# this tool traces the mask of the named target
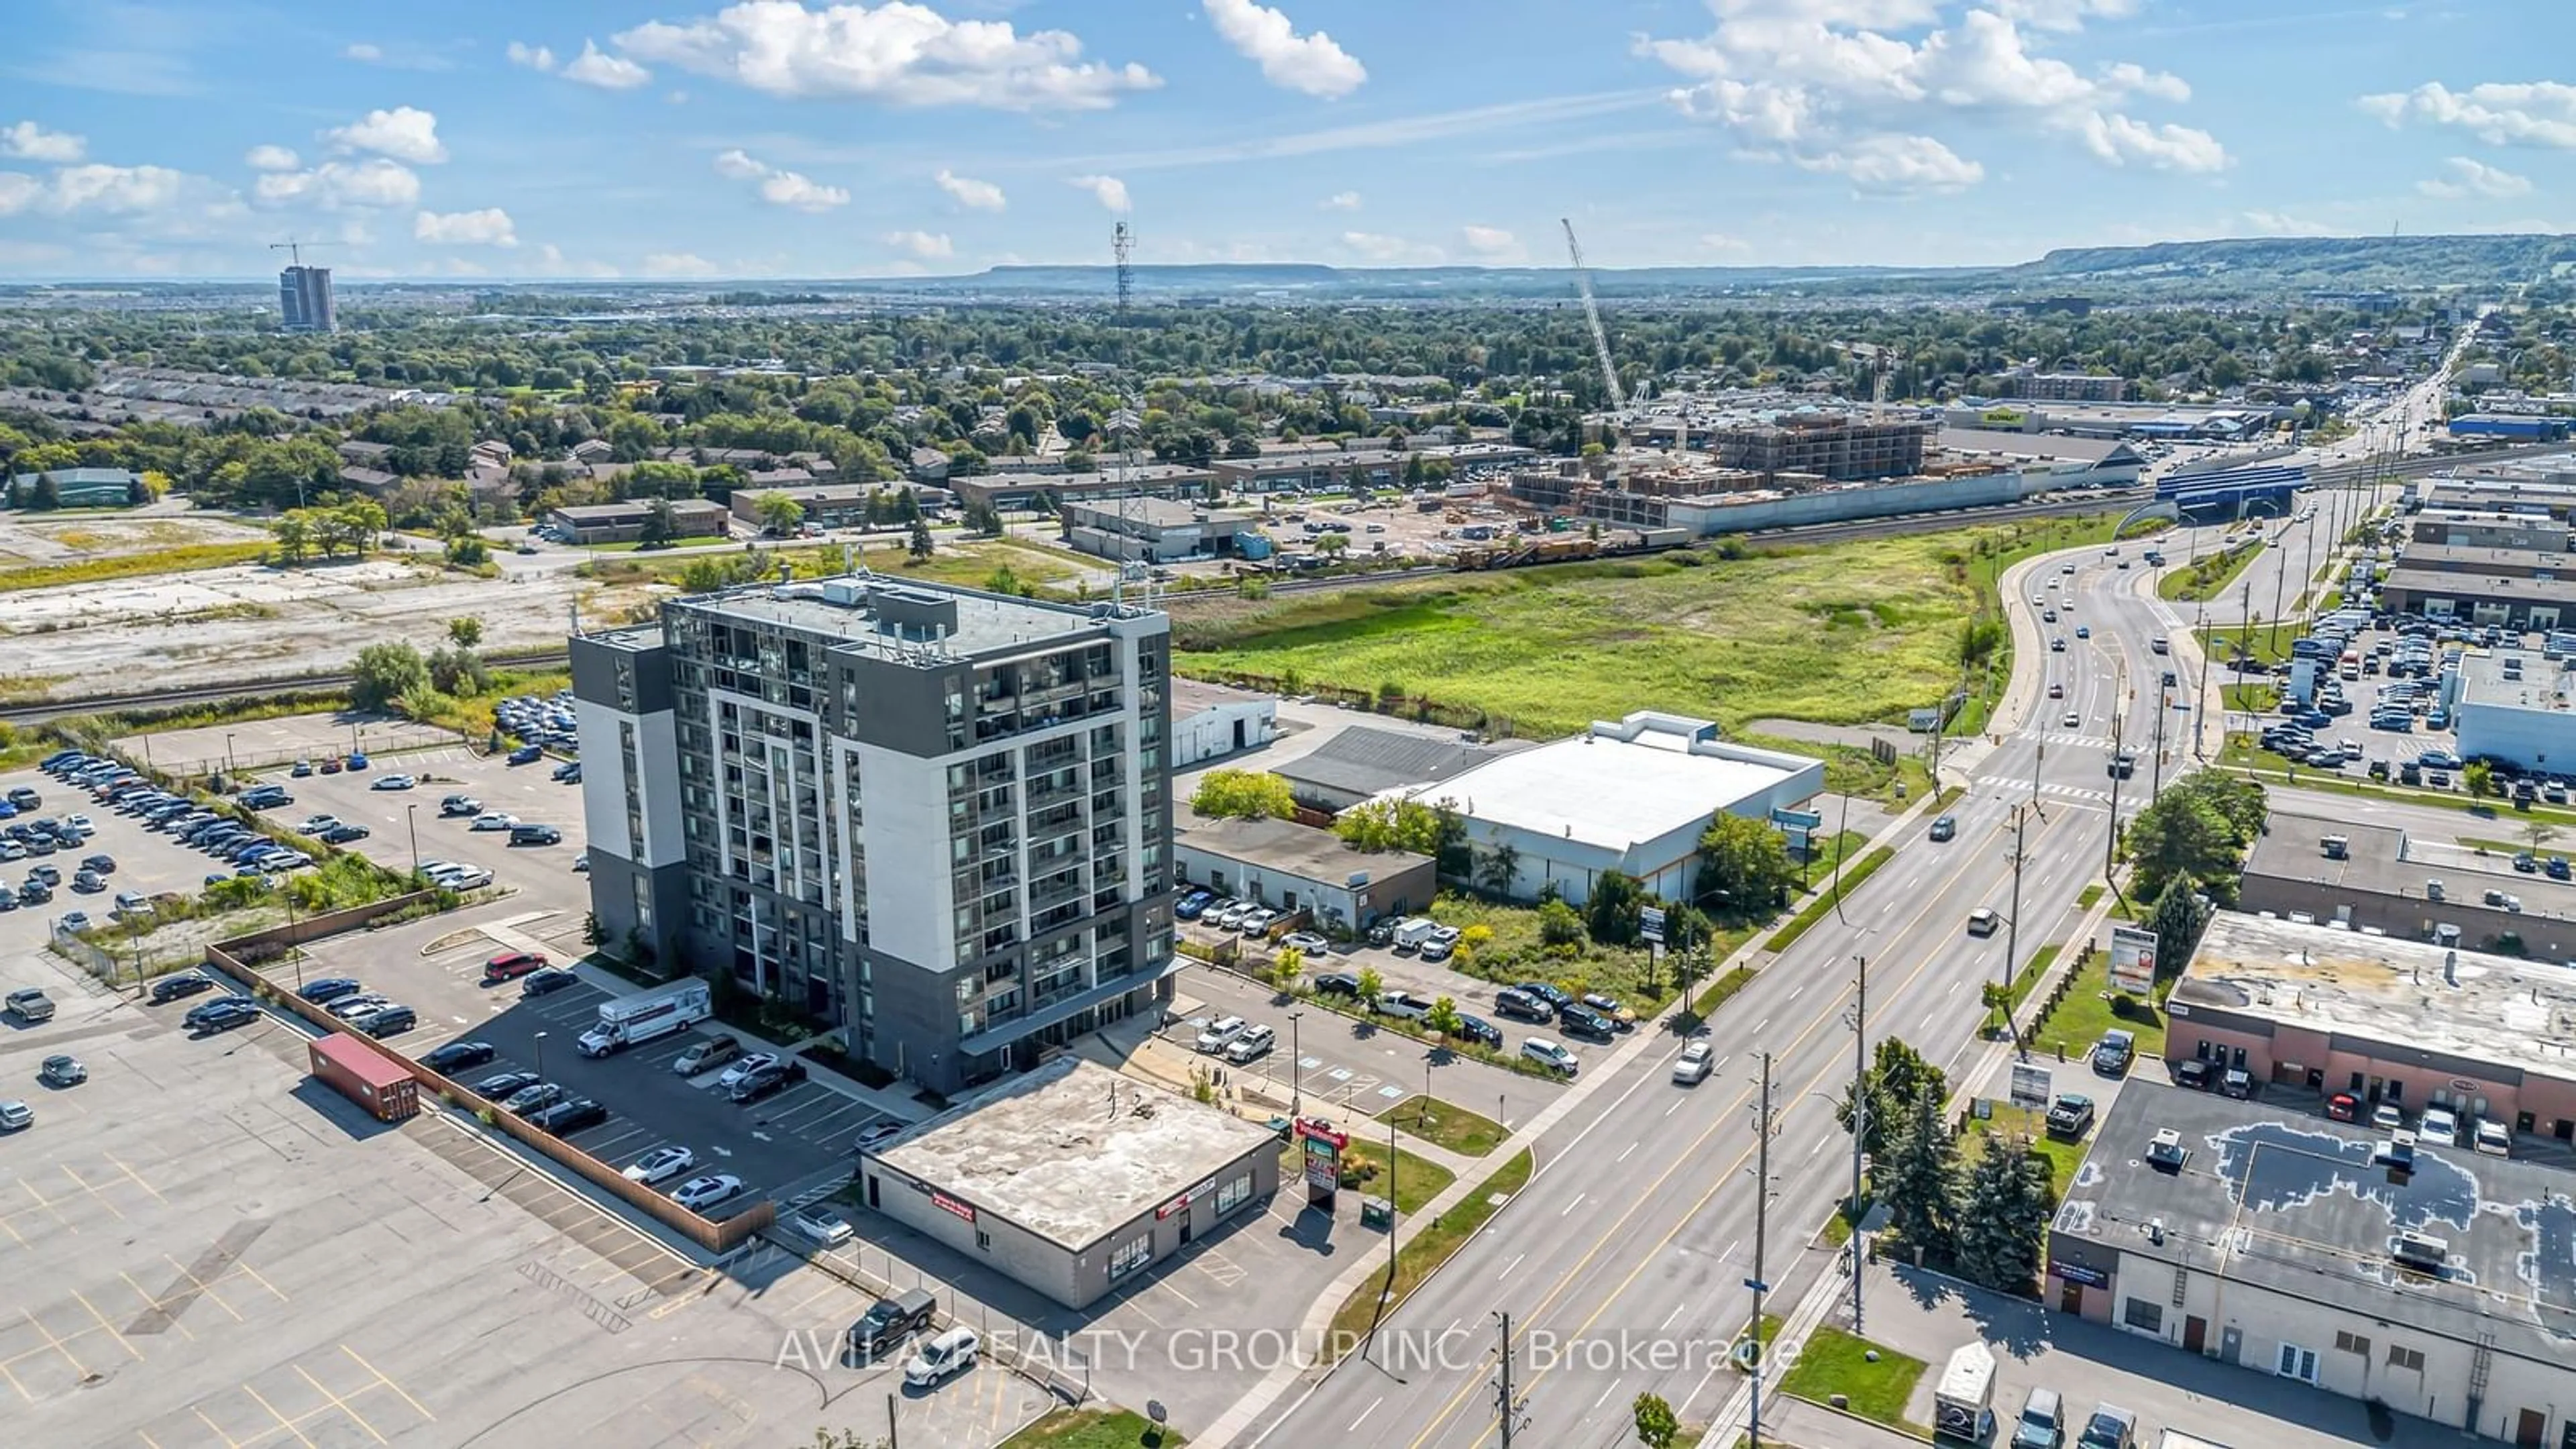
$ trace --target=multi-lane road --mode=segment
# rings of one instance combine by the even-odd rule
[[[2081,888],[2101,876],[2113,822],[2109,760],[2120,745],[2139,752],[2135,777],[2120,783],[2122,814],[2143,804],[2152,780],[2160,672],[2175,667],[2187,685],[2199,661],[2132,544],[2117,559],[2096,548],[2020,565],[2004,579],[2022,665],[1995,736],[1962,749],[1956,839],[1935,844],[1916,819],[1894,860],[1764,970],[1704,1028],[1723,1064],[1696,1088],[1673,1085],[1667,1066],[1683,1042],[1668,1037],[1540,1140],[1541,1169],[1509,1210],[1384,1324],[1375,1353],[1281,1396],[1237,1442],[1280,1445],[1341,1440],[1414,1449],[1457,1449],[1496,1441],[1495,1314],[1511,1314],[1520,1442],[1572,1446],[1625,1443],[1628,1406],[1643,1391],[1662,1395],[1687,1422],[1718,1418],[1741,1379],[1719,1360],[1749,1320],[1756,1247],[1754,1110],[1761,1053],[1770,1053],[1774,1112],[1765,1279],[1783,1282],[1801,1260],[1818,1262],[1803,1246],[1849,1185],[1848,1144],[1831,1107],[1854,1071],[1853,1011],[1860,959],[1868,960],[1868,1038],[1899,1035],[1960,1072],[1982,1051],[1980,986],[2073,932]],[[2167,782],[2189,759],[2188,714],[2174,708],[2164,735]],[[1966,933],[1967,915],[1982,906],[2008,915],[2007,928],[1982,939]],[[2041,623],[2032,595],[2059,602],[2059,623]],[[2016,838],[2022,862],[2018,910],[2012,898]]]

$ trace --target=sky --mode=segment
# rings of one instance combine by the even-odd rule
[[[291,237],[345,278],[815,278],[970,272],[1013,263],[1106,263],[1113,223],[1131,224],[1139,263],[1298,261],[1343,265],[1560,264],[1569,217],[1593,266],[2011,263],[2059,248],[2234,236],[2569,230],[2576,222],[2576,84],[2549,78],[2576,51],[2576,6],[2560,0],[2353,4],[2331,0],[941,0],[560,0],[383,5],[314,0],[11,0],[0,70],[0,277],[254,277],[274,272]]]

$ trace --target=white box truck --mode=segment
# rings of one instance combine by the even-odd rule
[[[1391,945],[1398,952],[1415,952],[1439,930],[1437,921],[1426,918],[1411,918],[1401,921],[1393,933]]]
[[[1991,1351],[1982,1341],[1972,1341],[1953,1352],[1935,1389],[1935,1442],[1984,1443],[1995,1427],[1992,1405],[1996,1364]]]
[[[707,982],[693,981],[653,993],[603,1002],[598,1009],[597,1025],[580,1037],[577,1047],[585,1057],[605,1057],[627,1047],[682,1031],[711,1016],[711,1000]]]

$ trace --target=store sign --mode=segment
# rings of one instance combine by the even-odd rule
[[[2110,1277],[2100,1270],[2079,1264],[2052,1262],[2048,1265],[2050,1274],[2081,1285],[2091,1287],[2108,1287]]]
[[[2016,1063],[2011,1066],[2009,1098],[2014,1105],[2033,1110],[2044,1110],[2050,1101],[2053,1075],[2048,1067],[2024,1063]]]
[[[2108,982],[2114,990],[2143,997],[2151,994],[2155,978],[2158,938],[2155,932],[2130,926],[2114,924],[2111,929],[2111,950],[2108,971]]]
[[[1159,1221],[1185,1210],[1195,1201],[1213,1191],[1215,1187],[1215,1179],[1211,1177],[1157,1209],[1156,1216]]]
[[[942,1192],[933,1190],[930,1195],[934,1205],[970,1223],[976,1221],[977,1211],[973,1206]]]

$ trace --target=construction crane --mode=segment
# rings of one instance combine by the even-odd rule
[[[1612,409],[1623,409],[1626,405],[1626,398],[1618,379],[1585,261],[1570,219],[1561,218],[1569,249],[1574,279],[1592,337],[1597,360]]]
[[[308,245],[318,247],[341,245],[339,243],[319,242],[302,242],[297,239],[291,238],[286,241],[268,244],[268,249],[275,250],[283,249],[290,251],[291,264],[301,268],[300,247]]]

